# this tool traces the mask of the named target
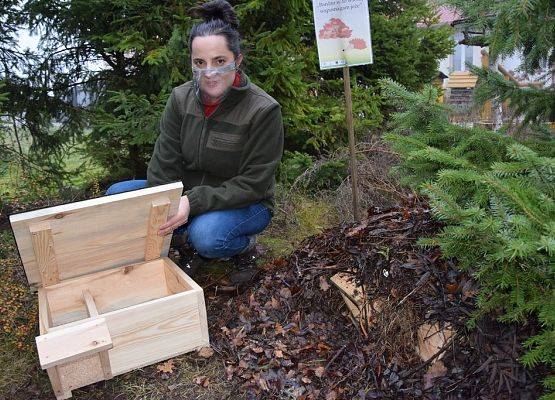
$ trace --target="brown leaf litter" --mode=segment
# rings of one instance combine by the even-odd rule
[[[501,324],[490,318],[479,320],[476,329],[470,330],[465,326],[475,307],[476,284],[469,275],[460,271],[454,261],[442,259],[439,248],[427,248],[416,245],[417,238],[433,236],[442,228],[431,217],[429,207],[418,199],[413,199],[411,204],[382,212],[374,209],[362,223],[329,230],[305,241],[303,246],[286,259],[278,259],[265,266],[261,279],[249,290],[218,307],[218,313],[209,313],[212,348],[224,357],[227,379],[240,381],[243,392],[239,397],[249,399],[415,399],[488,399],[537,398],[541,390],[539,372],[527,370],[517,361],[523,352],[520,343],[537,328],[532,324],[522,327]],[[356,289],[350,296],[328,283],[339,271]],[[350,301],[362,317],[358,318],[347,308],[344,298]]]

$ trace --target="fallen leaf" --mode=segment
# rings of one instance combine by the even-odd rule
[[[196,377],[194,380],[195,383],[205,388],[207,388],[210,384],[209,378],[203,375],[203,376]]]
[[[274,266],[278,267],[282,267],[286,265],[287,265],[287,261],[282,257],[276,259],[272,262]]]
[[[308,384],[312,383],[311,379],[307,377],[302,377],[301,380],[303,383]]]
[[[291,297],[291,292],[289,288],[285,287],[279,290],[281,291],[279,292],[281,297],[286,298],[286,299]]]
[[[318,351],[321,352],[326,352],[330,350],[331,348],[330,346],[325,343],[321,342],[320,341],[317,345]]]
[[[439,323],[434,323],[433,325],[429,324],[424,324],[419,327],[418,332],[418,343],[417,352],[423,361],[426,361],[433,357],[439,350],[443,348],[453,335],[454,332],[448,324],[441,328]],[[436,360],[440,360],[443,357],[444,353],[438,356]]]
[[[314,370],[316,376],[320,378],[323,377],[323,376],[325,372],[325,368],[322,366],[320,366],[316,368],[315,371]]]
[[[279,300],[273,297],[272,297],[270,301],[271,301],[271,304],[272,308],[277,309],[281,308],[280,307],[280,303]]]
[[[328,283],[326,278],[322,275],[321,275],[319,279],[319,286],[321,290],[325,292],[328,290],[329,290],[330,286]]]
[[[274,351],[275,357],[279,358],[283,358],[283,352],[280,350],[276,350]]]
[[[327,394],[325,398],[327,400],[336,400],[337,396],[337,394],[336,392],[332,390],[332,391]]]
[[[282,324],[276,323],[275,326],[275,333],[276,335],[280,335],[285,336],[286,331],[285,331],[281,325]]]
[[[257,379],[257,383],[260,388],[265,391],[269,391],[269,388],[267,383],[265,379],[261,377]]]
[[[368,222],[366,219],[363,223],[351,229],[347,232],[345,236],[350,237],[356,236],[357,235],[363,230],[367,227]]]
[[[199,356],[207,359],[208,358],[212,357],[214,353],[213,349],[209,347],[202,347],[198,352],[198,354]]]
[[[236,370],[235,366],[229,365],[226,368],[226,377],[228,381],[231,381],[233,379],[233,375]]]
[[[457,293],[458,289],[459,289],[459,285],[455,283],[453,284],[446,284],[445,287],[447,292],[451,294],[453,294]]]
[[[445,376],[447,372],[447,369],[443,363],[443,361],[438,361],[436,362],[432,363],[423,377],[424,383],[424,389],[430,389],[433,385],[433,380],[438,377]]]
[[[157,365],[156,367],[159,372],[168,373],[170,374],[173,373],[174,363],[173,359],[170,359],[165,362]]]

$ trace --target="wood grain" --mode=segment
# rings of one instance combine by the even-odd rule
[[[83,298],[90,318],[91,317],[95,317],[99,315],[95,302],[93,297],[88,289],[84,289],[86,290],[83,290]]]
[[[168,198],[171,203],[168,215],[174,215],[177,210],[183,187],[180,182],[170,184],[63,205],[10,216],[10,220],[29,283],[35,286],[40,285],[41,277],[38,260],[33,250],[33,243],[29,227],[44,222],[49,224],[54,247],[60,281],[112,268],[137,263],[145,260],[145,244],[152,203]],[[171,235],[166,235],[163,240],[161,256],[166,256],[170,245]]]
[[[103,351],[99,353],[99,357],[104,377],[104,379],[111,379],[113,376],[111,368],[111,365],[108,353],[108,351]]]
[[[330,280],[339,290],[344,300],[352,315],[354,316],[361,324],[365,315],[369,324],[373,323],[375,314],[380,311],[384,303],[380,299],[370,300],[365,295],[362,288],[356,285],[352,279],[352,274],[344,273],[338,273],[331,277]]]
[[[109,355],[113,374],[116,375],[164,360],[204,346],[208,346],[208,342],[203,336],[200,324],[200,315],[197,301],[198,297],[196,291],[188,291],[106,314],[104,316],[112,336],[114,348],[109,351]]]
[[[65,281],[47,288],[50,307],[54,325],[59,325],[85,318],[89,316],[83,297],[83,290],[89,290],[94,300],[97,310],[101,314],[157,299],[171,294],[167,288],[163,270],[165,263],[161,260],[155,260],[150,262],[121,267]]]
[[[46,369],[73,361],[81,359],[85,357],[113,347],[112,340],[104,318],[97,318],[87,323],[39,336],[36,339],[39,360],[42,368]]]
[[[148,223],[148,228],[146,240],[145,257],[144,256],[145,261],[150,261],[159,258],[161,254],[164,237],[158,235],[159,227],[167,221],[169,210],[171,204],[169,199],[165,198],[166,199],[160,199],[152,202],[150,212]]]
[[[64,390],[61,383],[60,378],[58,371],[58,367],[54,367],[47,369],[47,372],[55,395],[57,400],[63,400],[71,398],[72,396],[71,390]]]
[[[33,251],[36,261],[42,285],[47,286],[55,284],[59,282],[58,264],[57,264],[51,228],[49,222],[41,222],[30,226],[29,229],[31,236]]]
[[[50,309],[49,310],[49,305],[46,293],[46,290],[41,288],[38,291],[39,320],[39,330],[41,335],[47,333],[49,329],[53,326]]]

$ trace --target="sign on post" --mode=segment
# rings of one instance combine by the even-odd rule
[[[346,103],[346,119],[349,137],[351,182],[352,186],[353,210],[354,219],[359,221],[356,157],[349,68],[351,66],[370,64],[373,62],[368,4],[367,0],[313,0],[314,19],[320,67],[322,69],[343,68],[343,74]]]
[[[367,0],[313,0],[314,19],[320,65],[320,69],[327,69],[369,64],[373,62],[368,4]]]

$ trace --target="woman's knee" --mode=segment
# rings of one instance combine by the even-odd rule
[[[112,184],[106,191],[106,195],[111,195],[130,191],[135,190],[142,189],[147,187],[147,180],[126,180],[128,181],[123,181]]]
[[[191,246],[195,248],[200,255],[207,258],[219,258],[221,251],[224,247],[225,242],[225,238],[221,231],[218,229],[217,225],[211,224],[192,224],[188,230],[188,241]]]

